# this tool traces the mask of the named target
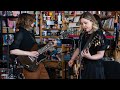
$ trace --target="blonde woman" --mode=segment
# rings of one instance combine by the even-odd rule
[[[81,68],[84,68],[80,71],[79,76],[80,78],[78,79],[102,79],[106,78],[104,76],[104,69],[102,63],[102,59],[104,55],[105,51],[105,50],[107,47],[104,41],[103,34],[101,31],[100,29],[99,31],[99,26],[95,18],[91,13],[87,12],[86,12],[82,14],[80,18],[80,23],[81,27],[84,32],[83,34],[82,32],[79,38],[81,39],[81,47],[80,49],[80,45],[77,46],[79,46],[75,51],[72,56],[70,61],[68,63],[69,66],[72,67],[75,59],[79,54],[81,57],[81,63],[83,67]],[[96,45],[96,43],[89,42],[92,43],[90,47],[88,48],[84,48],[84,45],[85,47],[87,41],[90,39],[91,35],[93,35],[94,32],[94,34],[93,38],[98,35],[98,39],[100,44]],[[97,41],[97,37],[96,39],[93,41]],[[81,53],[80,51],[81,50]]]

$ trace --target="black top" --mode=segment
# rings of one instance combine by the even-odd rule
[[[107,42],[106,42],[106,39],[101,30],[97,30],[96,32],[95,31],[92,39],[93,41],[90,41],[91,47],[89,48],[90,52],[92,55],[97,53],[97,51],[101,51],[107,49]],[[84,34],[82,38],[82,45],[81,45],[81,50],[84,48],[85,45],[85,46],[87,41],[90,39],[91,34],[89,34],[86,32]],[[99,44],[95,46],[95,44],[100,43]],[[81,38],[80,36],[79,38]],[[82,36],[82,35],[79,35]],[[94,38],[94,37],[96,37]],[[94,40],[93,39],[94,39]],[[99,41],[98,40],[99,40]]]
[[[18,32],[16,32],[15,36],[14,41],[10,47],[10,50],[17,49],[28,51],[30,51],[34,44],[36,43],[34,33],[31,32],[24,29],[25,28],[20,27]]]
[[[96,60],[90,60],[86,58],[83,58],[82,61],[84,70],[82,71],[82,75],[81,73],[83,79],[103,79],[104,77],[104,71],[102,63],[102,59]],[[95,33],[93,37],[93,39],[96,35],[97,36],[99,37],[93,40],[94,43],[91,42],[93,41],[90,41],[91,45],[89,48],[90,54],[92,55],[97,54],[97,51],[101,51],[107,49],[107,46],[105,38],[101,30],[97,30],[97,31],[93,33]],[[90,38],[91,34],[88,34],[86,31],[83,35],[82,39],[81,50],[83,49],[86,43]],[[97,44],[99,39],[100,42],[101,43],[96,46],[95,47],[96,42]],[[82,36],[81,34],[80,36]]]
[[[31,51],[31,50],[36,43],[37,45],[37,42],[36,42],[34,34],[32,30],[31,31],[27,31],[27,30],[21,27],[20,27],[18,32],[15,33],[15,38],[13,43],[11,44],[10,49],[10,50],[17,49],[23,50],[26,51]],[[42,60],[43,59],[47,57],[42,54],[40,54],[38,58],[38,60]],[[10,55],[10,58],[14,60],[17,56],[15,55]],[[38,47],[35,48],[37,49],[42,48],[38,46]]]
[[[29,32],[31,31],[28,31],[25,29],[21,27],[20,27],[18,32],[15,33],[15,37],[13,42],[10,47],[10,50],[17,49],[28,51],[30,51],[35,43],[37,42],[35,42],[35,38],[34,33]],[[14,55],[10,54],[10,57],[13,61],[17,56],[18,55]]]

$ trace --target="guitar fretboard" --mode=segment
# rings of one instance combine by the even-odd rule
[[[46,51],[52,48],[53,48],[53,44],[54,43],[50,42],[49,43],[37,51],[41,54]],[[65,38],[69,36],[67,35],[71,32],[65,31],[60,33],[62,34],[59,36],[59,39]]]
[[[90,48],[91,46],[92,40],[94,36],[94,35],[97,33],[93,32],[88,40],[85,45],[83,49],[83,50],[87,48]]]
[[[53,47],[53,44],[54,43],[50,42],[49,43],[37,51],[41,54],[46,51]]]

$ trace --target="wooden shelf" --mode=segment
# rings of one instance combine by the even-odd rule
[[[35,38],[40,38],[40,36],[35,36]]]
[[[58,38],[60,36],[42,36],[42,38]],[[41,37],[41,36],[40,35],[40,37]]]
[[[61,46],[54,46],[57,48],[61,48]]]
[[[54,28],[48,29],[46,28],[42,28],[42,30],[62,30],[60,29]]]
[[[77,15],[73,14],[65,14],[65,16],[80,16],[82,14],[75,14]]]
[[[13,29],[14,28],[8,28],[8,32],[11,33],[15,33]],[[2,33],[7,33],[7,28],[5,27],[3,27]]]
[[[105,31],[114,31],[114,29],[108,28],[104,28]]]

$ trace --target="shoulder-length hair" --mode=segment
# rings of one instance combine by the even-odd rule
[[[25,13],[21,13],[23,14],[20,14],[17,20],[16,24],[16,28],[22,27],[26,29],[31,29],[31,27],[32,29],[31,24],[34,23],[34,19],[35,20],[33,16],[31,14]]]
[[[84,18],[93,22],[93,29],[94,31],[98,30],[99,26],[98,23],[95,18],[92,14],[88,12],[83,12],[85,13],[81,14],[80,19],[83,18]]]

